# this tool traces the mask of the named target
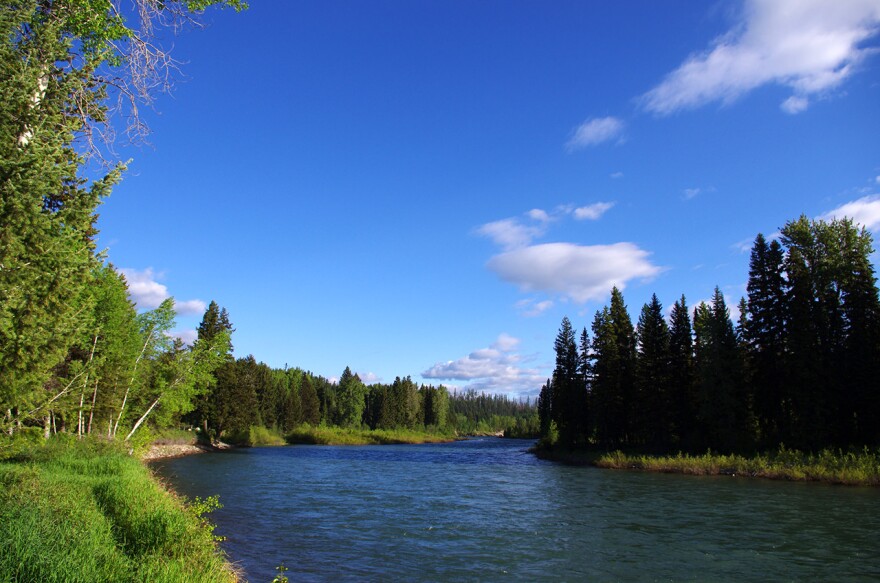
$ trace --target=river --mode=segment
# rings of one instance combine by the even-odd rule
[[[727,477],[698,477],[570,467],[540,460],[525,452],[531,441],[484,438],[445,444],[385,446],[301,446],[247,449],[161,461],[152,465],[179,492],[188,496],[218,495],[224,507],[211,514],[230,559],[242,568],[250,583],[270,582],[283,561],[291,581],[493,581],[726,580],[749,581],[788,580],[880,580],[880,489]]]

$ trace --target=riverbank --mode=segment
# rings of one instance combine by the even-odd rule
[[[402,429],[386,430],[374,429],[376,430],[319,426],[317,427],[303,426],[285,436],[289,444],[344,445],[373,445],[406,444],[441,443],[452,442],[458,438],[454,435],[445,433],[433,433]]]
[[[32,447],[0,462],[0,540],[4,540],[0,560],[0,581],[113,582],[135,580],[162,583],[194,581],[230,583],[238,578],[214,540],[212,526],[203,516],[213,503],[199,500],[186,501],[161,486],[142,462],[117,444],[87,440],[63,439],[59,436],[43,445]]]
[[[781,448],[774,452],[751,456],[714,454],[710,452],[702,455],[679,454],[662,456],[615,451],[611,452],[589,449],[552,449],[538,446],[531,451],[540,458],[573,465],[588,465],[608,469],[631,470],[692,475],[720,475],[736,477],[750,477],[794,481],[811,481],[833,484],[863,486],[880,486],[880,453],[866,448],[858,452],[824,450],[818,454],[806,454],[802,452]]]

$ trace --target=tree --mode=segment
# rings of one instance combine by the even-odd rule
[[[741,450],[748,445],[749,408],[745,398],[737,342],[729,312],[720,289],[716,287],[711,306],[701,303],[695,312],[694,325],[697,335],[696,364],[699,405],[697,416],[701,431],[704,446],[726,451]]]
[[[689,448],[693,446],[696,419],[697,403],[694,382],[694,360],[693,331],[685,296],[674,303],[670,317],[669,342],[669,374],[670,402],[672,406],[671,419],[673,426],[673,433],[679,442]]]
[[[564,316],[554,344],[556,355],[556,366],[553,373],[552,382],[553,394],[551,415],[559,430],[560,441],[569,447],[585,437],[585,426],[583,419],[586,412],[586,390],[581,372],[581,365],[577,348],[574,331],[568,318]]]
[[[663,316],[662,307],[655,293],[650,303],[643,306],[638,323],[637,331],[636,386],[634,403],[635,415],[633,433],[640,437],[639,441],[652,447],[665,447],[671,442],[672,426],[671,418],[670,361],[670,344],[669,329]]]
[[[337,424],[343,427],[358,427],[361,425],[365,402],[366,388],[361,381],[358,375],[352,373],[349,367],[346,367],[339,380],[337,394],[337,404],[338,408],[337,417]]]
[[[783,440],[789,423],[786,419],[786,349],[785,345],[787,316],[786,312],[784,267],[784,253],[778,241],[768,244],[761,233],[755,239],[751,254],[747,287],[748,298],[742,334],[746,350],[746,363],[748,367],[748,381],[754,396],[755,415],[759,426],[762,440],[767,446],[776,445]]]
[[[213,299],[207,308],[197,329],[197,340],[205,342],[214,342],[220,335],[224,335],[227,340],[226,344],[217,348],[224,352],[225,360],[229,361],[233,360],[232,351],[231,335],[234,331],[226,308],[221,308]],[[209,419],[216,413],[212,410],[215,403],[213,392],[217,379],[213,376],[208,378],[205,386],[200,388],[200,394],[192,412],[188,416],[188,420],[195,425],[201,427],[206,434],[209,430]]]
[[[787,251],[785,265],[787,280],[786,292],[789,317],[788,341],[789,355],[788,375],[791,385],[793,438],[804,447],[815,448],[832,443],[842,446],[868,441],[877,434],[878,404],[878,342],[880,323],[876,281],[869,257],[873,250],[871,236],[863,229],[857,229],[850,220],[811,221],[804,216],[783,226],[781,240]]]
[[[319,425],[321,420],[320,403],[318,395],[314,387],[311,375],[307,373],[303,376],[300,392],[300,398],[302,413],[302,422],[314,426]]]
[[[109,106],[114,96],[130,106],[124,113],[136,133],[143,129],[137,110],[167,78],[173,62],[152,33],[163,26],[193,21],[196,12],[215,4],[244,8],[239,0],[173,2],[136,0],[136,10],[126,14],[114,0],[24,0],[0,6],[0,215],[3,221],[0,240],[0,405],[8,422],[21,423],[30,414],[39,415],[74,387],[56,376],[58,369],[69,370],[79,351],[97,337],[89,282],[103,260],[94,251],[96,208],[124,172],[124,164],[87,168],[87,154],[99,152],[93,136],[111,133]]]
[[[621,292],[615,286],[612,290],[610,306],[596,313],[592,327],[593,337],[591,356],[593,417],[598,442],[608,445],[616,445],[627,443],[630,437],[634,392],[634,376],[636,350],[634,329]]]

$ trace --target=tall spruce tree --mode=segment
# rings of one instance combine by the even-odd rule
[[[592,327],[593,337],[591,355],[592,411],[597,441],[607,445],[617,445],[627,443],[630,438],[634,393],[634,381],[636,350],[634,329],[619,288],[613,287],[610,306],[596,313]]]
[[[695,314],[694,325],[697,332],[697,371],[699,398],[698,421],[700,425],[703,446],[728,452],[741,450],[749,444],[749,409],[746,401],[737,341],[729,311],[720,289],[716,287],[711,306],[701,303]]]
[[[575,333],[568,318],[564,316],[554,344],[556,363],[552,379],[553,394],[552,401],[553,405],[552,416],[557,425],[561,442],[569,446],[573,445],[584,436],[583,418],[586,407],[586,390],[580,372],[581,367],[577,347]]]
[[[697,401],[695,386],[693,331],[685,297],[683,296],[674,304],[670,315],[669,344],[669,372],[670,402],[672,406],[671,419],[675,441],[687,449],[691,449],[695,444]]]
[[[662,449],[670,444],[672,438],[670,372],[670,339],[668,326],[663,316],[662,306],[654,293],[650,303],[643,305],[638,323],[637,332],[638,349],[636,361],[636,375],[634,406],[634,421],[632,431],[638,442],[655,449]]]
[[[785,363],[787,355],[785,343],[787,317],[786,312],[784,266],[784,254],[780,244],[776,240],[769,244],[760,233],[755,240],[751,254],[749,267],[747,317],[742,333],[746,349],[746,363],[748,367],[748,381],[754,396],[755,416],[759,426],[761,443],[767,447],[777,445],[787,437],[788,429]]]

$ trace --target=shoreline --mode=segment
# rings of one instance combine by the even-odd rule
[[[697,476],[720,476],[769,479],[796,482],[809,482],[833,485],[880,487],[880,464],[876,455],[866,449],[860,454],[826,450],[817,455],[782,449],[777,452],[768,454],[757,454],[752,456],[711,454],[697,455],[678,454],[674,455],[650,455],[628,454],[619,451],[602,451],[586,449],[574,450],[553,450],[536,446],[528,450],[539,459],[576,466],[591,466],[600,469],[622,470]]]
[[[226,451],[233,449],[237,447],[221,442],[215,444],[209,445],[194,443],[178,443],[174,444],[158,443],[151,444],[141,458],[142,462],[151,462],[166,459],[170,459],[205,453],[212,453]]]

